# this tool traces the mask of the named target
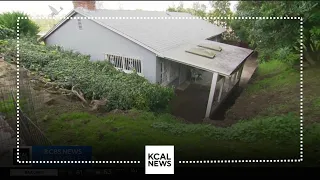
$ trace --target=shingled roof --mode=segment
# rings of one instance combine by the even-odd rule
[[[230,76],[253,52],[252,50],[206,40],[225,32],[224,28],[215,25],[205,20],[195,18],[191,14],[185,13],[132,10],[99,10],[90,11],[77,8],[70,12],[66,17],[72,17],[77,14],[79,14],[92,21],[128,39],[153,52],[159,57],[167,59],[212,72],[216,72],[225,76]],[[222,51],[214,51],[214,57],[210,58],[197,55],[186,52],[188,49],[197,47],[201,42],[222,48]],[[59,23],[44,35],[43,39],[47,38],[57,29],[70,19],[66,18]]]
[[[171,49],[162,53],[162,57],[174,61],[204,70],[212,72],[216,72],[224,76],[230,76],[253,52],[253,50],[245,48],[239,47],[217,42],[206,40],[202,40],[200,41],[190,42]],[[215,56],[211,58],[202,56],[186,52],[187,51],[193,48],[198,48],[202,44],[211,45],[215,47],[220,47],[222,51],[212,50],[208,50],[210,49],[200,47],[200,49],[205,49],[209,52],[212,52]]]
[[[203,40],[223,33],[225,29],[217,26],[205,20],[199,19],[195,19],[191,14],[185,13],[152,11],[130,10],[102,10],[98,9],[94,11],[90,11],[77,8],[68,14],[67,17],[72,17],[77,13],[123,36],[131,40],[157,54],[171,49],[185,43],[197,40]],[[66,21],[69,19],[65,19],[52,28],[45,36],[44,34],[43,39],[47,38]]]

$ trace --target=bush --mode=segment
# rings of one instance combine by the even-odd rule
[[[0,14],[0,25],[1,25],[9,29],[15,30],[13,31],[16,32],[17,28],[17,21],[18,17],[28,17],[28,15],[24,13],[20,12],[6,12],[8,13],[4,13]],[[32,20],[28,19],[24,19],[19,21],[19,28],[20,36],[36,36],[39,32],[39,28]]]
[[[34,43],[21,39],[20,42],[20,63],[26,68],[32,71],[35,71],[45,75],[48,80],[58,83],[61,87],[69,89],[73,86],[77,85],[77,88],[81,89],[86,99],[99,99],[106,98],[108,99],[107,110],[118,109],[125,110],[135,108],[141,110],[159,111],[166,110],[169,102],[174,94],[173,89],[150,83],[144,78],[135,73],[127,74],[123,72],[116,70],[111,64],[106,61],[90,61],[88,56],[70,51],[63,50],[59,47],[55,46],[50,47]],[[8,56],[12,51],[15,52],[15,40],[8,40],[6,47],[7,51],[3,52]]]
[[[300,125],[299,118],[289,113],[289,114],[280,116],[268,117],[260,117],[255,119],[249,120],[244,120],[237,123],[229,127],[225,128],[217,127],[210,125],[196,124],[192,125],[179,123],[178,121],[174,122],[162,121],[157,121],[152,124],[153,128],[168,132],[173,134],[177,136],[181,136],[187,134],[191,134],[200,135],[206,137],[212,138],[216,140],[235,141],[247,142],[251,143],[259,141],[272,142],[280,144],[288,143],[296,143],[299,136],[299,131]],[[314,134],[316,136],[316,130],[311,130]]]
[[[294,53],[293,49],[292,49],[289,47],[284,47],[282,48],[276,49],[276,50],[272,48],[267,49],[265,48],[259,48],[255,49],[259,52],[259,62],[261,63],[268,62],[274,60],[278,60],[285,63],[290,66],[291,66],[299,64],[299,60],[300,55],[296,53]]]
[[[299,135],[300,122],[298,117],[290,113],[286,115],[267,117],[261,117],[247,121],[241,121],[228,128],[227,129],[226,137],[235,140],[239,140],[245,142],[252,142],[256,141],[263,140],[279,143],[287,143],[292,139],[298,139]]]
[[[264,63],[269,61],[273,59],[274,55],[274,50],[270,48],[268,49],[261,48],[257,48],[255,49],[258,53],[259,58],[258,59],[259,63]]]
[[[10,38],[14,37],[15,34],[13,30],[5,27],[6,26],[4,26],[0,24],[0,40],[7,39],[5,38]]]
[[[298,64],[300,59],[299,60],[300,55],[298,54],[294,54],[290,48],[288,47],[284,47],[286,48],[281,48],[276,51],[275,55],[275,59],[281,60],[282,61],[288,64],[289,65],[294,65]]]

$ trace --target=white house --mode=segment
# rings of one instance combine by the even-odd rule
[[[71,49],[91,56],[91,60],[106,60],[111,62],[116,68],[129,73],[134,69],[142,76],[152,83],[158,83],[166,86],[171,85],[181,89],[185,89],[193,76],[199,69],[208,79],[201,82],[208,82],[211,88],[206,115],[208,118],[212,109],[215,94],[220,102],[223,92],[228,92],[230,87],[236,84],[240,77],[242,67],[245,61],[252,52],[252,50],[242,48],[221,43],[219,43],[221,36],[225,29],[200,19],[196,19],[191,15],[187,13],[128,10],[109,10],[95,9],[93,1],[86,1],[79,4],[62,20],[42,37],[47,45],[58,45],[67,49]],[[220,91],[215,93],[217,81],[220,82]]]

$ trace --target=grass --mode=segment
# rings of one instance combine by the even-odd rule
[[[15,108],[13,99],[11,98],[9,99],[7,99],[0,102],[0,112],[6,114],[11,114],[15,112]]]
[[[314,99],[313,102],[313,106],[316,108],[320,108],[320,97],[318,97]]]
[[[252,84],[246,90],[248,94],[254,94],[260,92],[266,92],[276,90],[279,88],[290,88],[295,84],[299,83],[299,71],[296,70],[288,67],[286,64],[275,60],[270,62],[260,64],[257,71],[257,77],[256,75],[257,80]]]
[[[298,122],[290,125],[291,115],[274,118],[257,119],[252,122],[243,121],[229,128],[220,128],[209,125],[201,124],[186,124],[167,114],[156,115],[149,112],[143,112],[132,110],[125,113],[110,113],[104,116],[98,116],[81,112],[66,113],[57,118],[45,123],[47,125],[45,129],[47,136],[50,137],[54,144],[65,145],[92,145],[96,157],[102,157],[106,154],[113,154],[113,157],[132,159],[143,158],[144,146],[147,144],[173,144],[180,158],[196,159],[200,157],[207,158],[220,158],[224,156],[225,159],[236,158],[257,158],[265,156],[270,158],[279,156],[294,156],[298,154],[298,142],[296,138],[291,137],[298,137],[298,131],[299,126]],[[281,131],[284,127],[287,131]],[[276,121],[276,123],[269,123],[272,121]],[[289,148],[291,152],[287,152]]]
[[[299,119],[300,115],[300,71],[297,70],[279,61],[271,61],[266,63],[260,64],[257,73],[252,82],[244,91],[233,106],[229,110],[226,117],[232,119],[238,118],[253,121],[270,117],[278,117],[287,114],[292,114],[292,123],[296,123],[295,119]],[[320,136],[320,92],[319,90],[320,86],[319,77],[320,79],[319,65],[312,67],[304,68],[303,75],[303,123],[304,127],[303,132],[304,136],[304,157],[316,157],[320,150],[319,140]],[[288,131],[288,126],[282,126],[282,133]],[[273,124],[277,122],[269,122]],[[299,131],[299,128],[295,130]]]
[[[287,70],[288,68],[288,66],[284,63],[280,61],[276,60],[273,61],[261,63],[259,65],[258,71],[257,71],[259,75],[259,76],[263,76],[277,72],[282,72]]]
[[[0,101],[0,113],[2,113],[8,116],[8,115],[12,116],[12,115],[16,114],[15,100],[13,98],[10,93],[3,93],[4,97],[0,98],[3,101]],[[20,95],[19,103],[19,107],[20,105],[21,109],[29,109],[27,101],[28,101],[27,99],[23,98],[22,99]]]

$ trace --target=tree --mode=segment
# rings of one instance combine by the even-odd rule
[[[13,30],[6,27],[0,24],[0,40],[4,39],[9,38],[15,37],[16,34]]]
[[[192,6],[191,12],[196,16],[201,17],[205,17],[207,15],[206,10],[207,9],[206,5],[202,4],[201,4],[198,2],[194,2]]]
[[[171,6],[169,6],[169,9],[168,7],[167,11],[172,12],[187,12],[187,11],[184,7],[184,3],[183,2],[179,2],[179,3],[178,7],[175,7],[175,5]]]
[[[24,13],[20,12],[8,12],[0,14],[0,25],[1,25],[9,29],[15,30],[13,31],[16,32],[17,28],[17,21],[18,17],[28,17],[28,15]],[[39,26],[31,20],[29,18],[20,21],[19,26],[20,35],[23,36],[37,36],[37,35],[39,32]]]
[[[210,3],[213,9],[213,10],[210,11],[209,16],[214,17],[229,17],[233,14],[230,8],[230,4],[231,5],[229,1],[211,1]],[[223,25],[227,27],[228,27],[230,23],[230,19],[219,19],[214,22],[218,25]],[[211,20],[212,23],[215,23],[213,22],[215,21]]]
[[[180,1],[178,6],[177,9],[178,12],[185,12],[184,5],[185,4],[181,1]]]
[[[231,24],[232,28],[240,39],[243,41],[249,42],[252,47],[257,49],[265,60],[270,59],[272,55],[277,54],[276,51],[280,52],[285,49],[294,53],[298,54],[300,49],[300,30],[300,25],[298,20],[270,20],[258,19],[256,20],[233,20]],[[317,51],[316,46],[317,42],[319,42],[316,37],[319,35],[319,20],[320,15],[319,2],[305,1],[240,1],[237,8],[236,16],[247,17],[302,17],[304,22],[304,43],[306,50],[305,58],[312,64],[315,59],[313,51]]]
[[[184,6],[183,2],[180,2],[178,6],[179,7],[175,7],[174,5],[169,7],[167,10],[169,12],[182,12],[189,13],[195,16],[201,17],[205,17],[207,15],[206,13],[206,9],[207,7],[203,4],[201,4],[198,2],[193,3],[192,8],[184,8]]]
[[[233,15],[233,14],[230,8],[231,4],[229,1],[211,1],[210,3],[213,10],[211,10],[208,14],[208,16],[213,17],[218,17],[218,18],[209,20],[210,22],[216,24],[216,25],[225,27],[227,31],[222,34],[222,36],[223,40],[228,41],[236,41],[238,40],[234,33],[230,27],[231,21],[231,19],[223,19],[220,17],[229,17]]]

